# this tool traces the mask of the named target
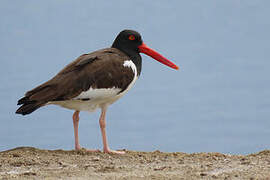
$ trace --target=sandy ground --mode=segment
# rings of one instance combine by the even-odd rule
[[[258,153],[245,156],[241,155],[229,155],[217,153],[200,153],[188,154],[179,152],[175,153],[165,153],[157,151],[153,152],[142,152],[126,151],[126,155],[120,155],[88,152],[84,150],[76,151],[52,150],[42,150],[30,147],[21,147],[1,152],[0,153],[0,179],[109,179],[174,179],[186,179],[190,180],[195,179],[219,179],[226,180],[237,179],[257,180],[255,179],[270,180],[270,150],[266,150]]]

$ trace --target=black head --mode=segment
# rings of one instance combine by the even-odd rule
[[[138,32],[131,30],[124,30],[120,32],[114,41],[112,45],[113,48],[116,48],[120,50],[125,53],[131,57],[132,57],[139,54],[139,49],[138,47],[143,44],[141,43],[143,42],[141,36]]]
[[[141,36],[138,32],[131,30],[123,30],[123,31],[119,33],[114,42],[112,46],[112,48],[116,48],[128,55],[135,64],[137,68],[139,67],[140,69],[141,65],[141,57],[139,53],[143,53],[164,64],[168,66],[177,70],[179,69],[179,67],[169,60],[157,52],[146,45],[142,40]]]

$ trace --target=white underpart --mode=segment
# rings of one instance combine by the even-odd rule
[[[93,89],[91,86],[87,91],[83,91],[80,95],[74,98],[75,99],[87,99],[87,98],[91,99],[108,98],[112,96],[114,96],[121,91],[121,89],[113,87],[114,88],[107,88],[109,89],[104,88],[98,89]]]
[[[121,89],[113,87],[114,88],[108,88],[94,89],[91,87],[86,91],[84,91],[76,97],[71,100],[63,101],[50,102],[49,104],[56,104],[66,108],[71,109],[82,111],[88,111],[92,112],[96,110],[97,108],[101,108],[105,106],[107,106],[113,103],[124,95],[134,84],[137,79],[137,69],[134,63],[130,60],[126,60],[123,64],[124,67],[130,68],[133,70],[134,74],[134,78],[127,88],[126,89],[126,90],[120,93]],[[87,99],[91,99],[87,101],[83,101],[80,99]]]

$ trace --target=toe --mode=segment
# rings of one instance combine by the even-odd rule
[[[113,150],[107,149],[109,150],[104,150],[104,153],[115,154],[125,154],[125,151],[119,151]]]

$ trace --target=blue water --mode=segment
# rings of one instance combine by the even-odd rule
[[[270,1],[256,1],[251,0],[243,1],[228,0],[224,1],[159,1],[102,1],[95,2],[83,0],[75,2],[71,0],[61,1],[50,0],[46,1],[14,1],[2,0],[0,4],[0,83],[0,113],[0,151],[20,146],[31,146],[48,149],[73,149],[73,140],[72,111],[52,105],[42,108],[28,116],[15,115],[17,101],[27,91],[52,77],[67,64],[81,54],[110,46],[116,35],[122,30],[128,28],[139,31],[142,35],[145,43],[173,61],[180,66],[180,71],[176,71],[160,64],[149,57],[143,55],[143,67],[141,77],[130,92],[109,108],[107,120],[107,131],[111,148],[147,151],[159,150],[170,152],[176,151],[187,152],[217,152],[239,154],[251,153],[270,148],[270,70],[270,34]],[[79,132],[81,145],[88,148],[102,148],[101,137],[98,123],[99,111],[91,114],[82,111]]]

